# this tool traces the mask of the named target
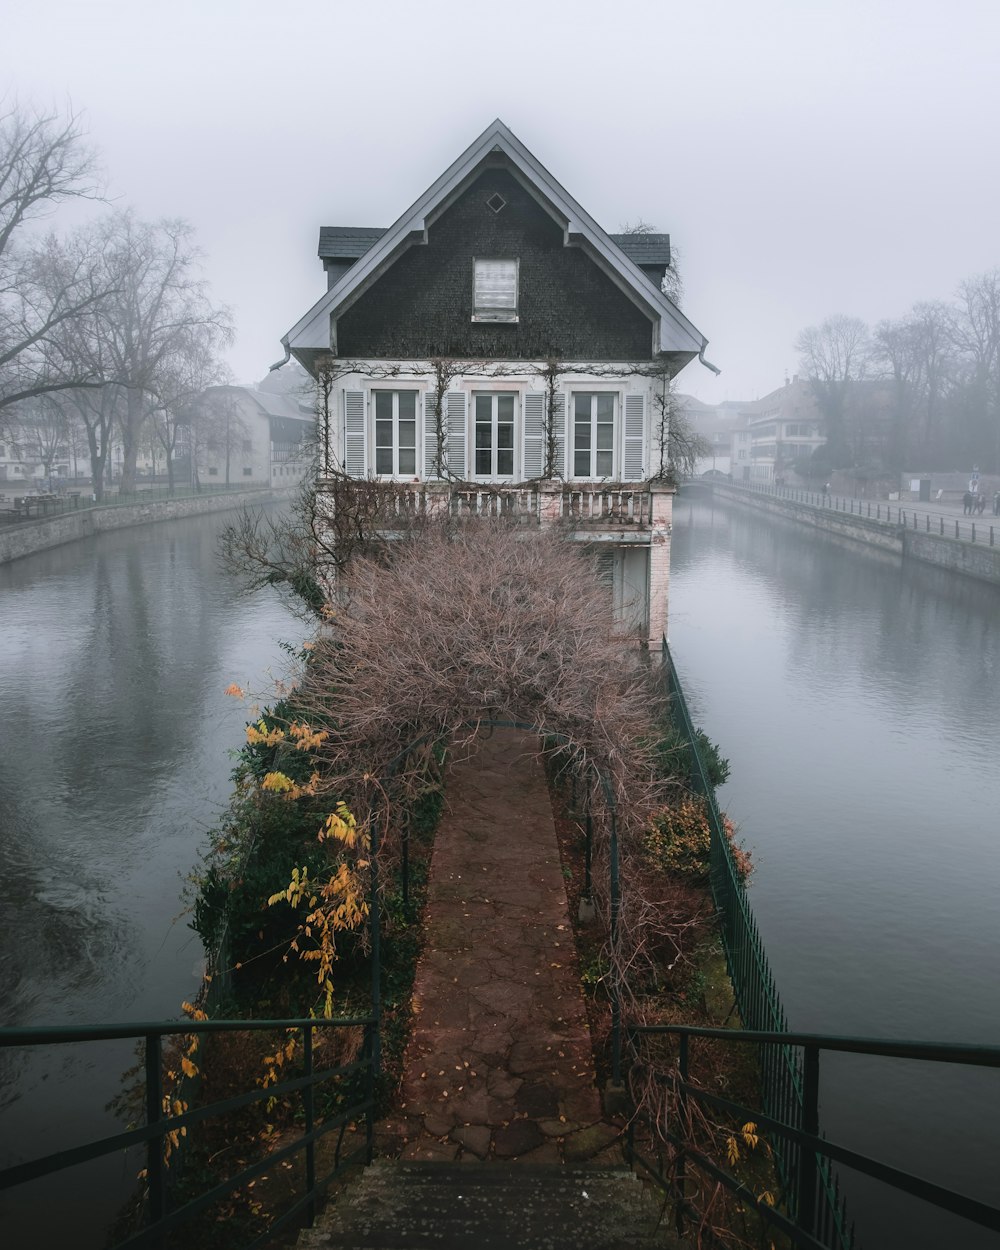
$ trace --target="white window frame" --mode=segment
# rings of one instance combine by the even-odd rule
[[[469,449],[474,481],[517,481],[519,454],[519,392],[511,389],[499,390],[472,390],[469,423],[470,427]],[[481,474],[478,469],[477,427],[479,398],[489,398],[491,402],[491,442],[490,446],[491,472]],[[498,400],[503,397],[511,399],[513,408],[511,427],[512,445],[510,449],[500,449],[498,445]],[[497,468],[500,450],[511,450],[511,473],[500,473]]]
[[[370,394],[371,448],[371,468],[376,477],[388,480],[403,479],[411,481],[420,477],[421,453],[423,446],[420,394],[419,387],[397,386],[372,388]],[[414,443],[413,447],[414,465],[413,470],[400,470],[399,465],[400,449],[399,432],[399,397],[401,393],[412,394],[414,398]],[[381,471],[377,468],[379,451],[388,449],[378,443],[378,395],[390,395],[392,399],[391,419],[392,423],[392,472]],[[411,450],[408,445],[405,450]]]
[[[519,260],[514,258],[482,257],[473,257],[473,322],[492,322],[512,324],[519,322]],[[509,308],[489,305],[480,303],[480,276],[487,277],[488,273],[485,266],[509,265],[513,267],[513,306]]]
[[[571,481],[615,481],[619,472],[622,417],[622,400],[619,391],[581,386],[570,391],[567,419],[567,448]],[[589,449],[590,463],[588,473],[577,473],[576,466],[577,397],[589,394],[591,401],[590,423],[591,445]],[[609,396],[612,402],[612,432],[611,449],[597,449],[597,407],[598,397]],[[611,472],[606,474],[596,472],[598,450],[611,452]]]

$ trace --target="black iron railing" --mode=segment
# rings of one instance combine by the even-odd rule
[[[673,724],[686,738],[690,755],[690,786],[704,798],[710,830],[710,884],[728,969],[742,1023],[748,1030],[768,1034],[785,1034],[788,1030],[787,1020],[745,890],[698,747],[697,738],[666,638],[663,642],[663,665]],[[807,1130],[805,1084],[812,1076],[803,1067],[801,1054],[791,1045],[776,1044],[762,1049],[760,1056],[762,1101],[765,1115],[801,1131]],[[826,1158],[820,1162],[818,1180],[821,1200],[828,1210],[822,1222],[836,1230],[836,1237],[820,1244],[845,1247],[853,1243],[843,1199]],[[772,1143],[777,1169],[787,1191],[795,1193],[801,1158],[793,1137],[781,1135]]]
[[[143,1043],[145,1125],[0,1170],[0,1192],[139,1145],[145,1148],[145,1227],[115,1244],[115,1250],[151,1245],[162,1246],[170,1234],[221,1199],[286,1160],[299,1156],[305,1161],[303,1191],[250,1245],[265,1245],[278,1230],[296,1220],[313,1221],[317,1202],[331,1181],[349,1166],[371,1160],[374,1122],[374,1017],[351,1019],[193,1020],[68,1028],[56,1027],[0,1029],[0,1048],[29,1048],[86,1042],[134,1039]],[[164,1095],[163,1039],[168,1037],[258,1031],[300,1032],[302,1041],[301,1073],[289,1079],[186,1111]],[[164,1159],[167,1142],[180,1142],[182,1134],[211,1118],[289,1095],[301,1096],[303,1134],[180,1206],[171,1205],[171,1170]],[[313,1044],[316,1030],[363,1028],[364,1038],[360,1056],[351,1062],[320,1070],[315,1068]],[[317,1122],[316,1090],[336,1080],[346,1096],[335,1114]],[[340,1133],[334,1154],[334,1167],[317,1177],[316,1143],[338,1129]],[[365,1122],[364,1144],[341,1157],[341,1145],[347,1124]]]
[[[906,1060],[1000,1068],[1000,1047],[903,1042],[819,1035],[665,1025],[632,1027],[629,1034],[636,1043],[644,1036],[667,1036],[679,1043],[673,1094],[674,1122],[681,1129],[687,1121],[685,1110],[688,1099],[740,1122],[750,1120],[770,1138],[777,1155],[779,1141],[787,1144],[781,1155],[796,1162],[785,1176],[783,1193],[764,1198],[694,1146],[689,1135],[661,1123],[658,1131],[679,1151],[671,1176],[665,1176],[655,1161],[643,1155],[635,1146],[635,1124],[630,1125],[628,1148],[634,1164],[676,1199],[679,1222],[683,1224],[688,1163],[698,1168],[760,1213],[761,1218],[786,1234],[795,1245],[821,1250],[841,1244],[844,1231],[837,1204],[825,1201],[824,1184],[834,1162],[987,1229],[1000,1233],[1000,1207],[973,1199],[821,1137],[818,1108],[820,1057],[823,1052],[853,1053],[893,1060]],[[707,1037],[728,1044],[753,1043],[762,1053],[796,1051],[802,1076],[801,1107],[771,1115],[706,1089],[691,1077],[690,1039]]]
[[[679,1026],[631,1028],[631,1038],[658,1033],[677,1035],[679,1042],[677,1099],[691,1098],[722,1111],[754,1120],[769,1136],[784,1197],[784,1209],[773,1213],[772,1222],[789,1234],[797,1245],[828,1249],[853,1245],[854,1237],[833,1165],[848,1166],[986,1227],[1000,1231],[1000,1210],[822,1140],[818,1116],[819,1061],[820,1051],[844,1051],[901,1059],[1000,1067],[1000,1047],[956,1046],[791,1034],[766,955],[699,750],[696,734],[665,637],[663,647],[665,678],[675,726],[685,735],[690,753],[690,785],[704,799],[711,832],[710,879],[725,955],[743,1030],[686,1028]],[[758,1044],[762,1110],[753,1110],[690,1084],[688,1069],[688,1037],[717,1037],[727,1043],[748,1042]],[[759,1209],[765,1206],[718,1165],[671,1137],[683,1154]]]

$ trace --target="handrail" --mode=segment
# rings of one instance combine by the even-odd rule
[[[796,1192],[789,1204],[790,1216],[775,1212],[773,1206],[756,1198],[740,1181],[719,1167],[675,1133],[668,1131],[666,1136],[689,1158],[788,1234],[797,1245],[813,1247],[829,1245],[818,1225],[817,1186],[821,1169],[820,1158],[835,1162],[993,1231],[1000,1232],[1000,1208],[965,1195],[823,1138],[818,1131],[819,1055],[822,1051],[846,1052],[888,1058],[1000,1068],[1000,1046],[901,1041],[832,1035],[637,1023],[627,1025],[629,1035],[677,1036],[680,1044],[679,1077],[674,1086],[679,1099],[693,1099],[740,1118],[751,1118],[758,1127],[795,1144],[800,1164]],[[801,1047],[804,1053],[806,1103],[801,1127],[701,1088],[689,1081],[689,1039],[696,1036],[728,1042]],[[630,1126],[628,1149],[635,1162],[665,1189],[671,1186],[634,1148],[634,1128]]]
[[[205,1207],[287,1158],[302,1152],[305,1157],[305,1194],[270,1224],[268,1236],[304,1210],[311,1223],[317,1200],[332,1179],[355,1161],[371,1161],[374,1129],[376,1016],[368,1015],[348,1018],[306,1018],[160,1021],[82,1026],[36,1026],[0,1028],[0,1048],[48,1046],[84,1042],[135,1039],[144,1041],[146,1125],[0,1169],[0,1192],[145,1142],[146,1150],[146,1226],[118,1245],[122,1248],[161,1242],[164,1232],[186,1222]],[[164,1104],[162,1044],[164,1037],[277,1030],[303,1032],[303,1075],[175,1114]],[[299,1137],[171,1212],[164,1158],[165,1140],[204,1120],[289,1093],[301,1093],[306,1127]],[[316,1029],[364,1028],[364,1041],[359,1059],[317,1071],[313,1064],[313,1035]],[[329,1133],[359,1119],[366,1122],[365,1145],[342,1160],[338,1143],[334,1169],[317,1182],[315,1166],[315,1142]],[[364,1077],[364,1093],[317,1125],[315,1119],[313,1093],[317,1086],[334,1078]]]
[[[628,1026],[632,1033],[660,1033],[754,1042],[807,1046],[814,1045],[825,1050],[990,1067],[1000,1067],[1000,1045],[898,1041],[841,1035],[741,1030],[703,1026],[633,1024]]]

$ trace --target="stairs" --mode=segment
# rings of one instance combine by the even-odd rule
[[[420,1250],[424,1247],[451,1250],[647,1250],[679,1247],[667,1212],[661,1222],[658,1204],[627,1168],[575,1168],[555,1165],[404,1162],[374,1162],[326,1208],[313,1228],[300,1233],[297,1250]]]

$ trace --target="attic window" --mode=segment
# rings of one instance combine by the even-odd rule
[[[507,205],[507,201],[498,193],[495,193],[487,199],[486,204],[495,214],[499,214]]]
[[[474,264],[474,304],[473,321],[504,322],[518,322],[518,260],[483,260],[475,259]]]

